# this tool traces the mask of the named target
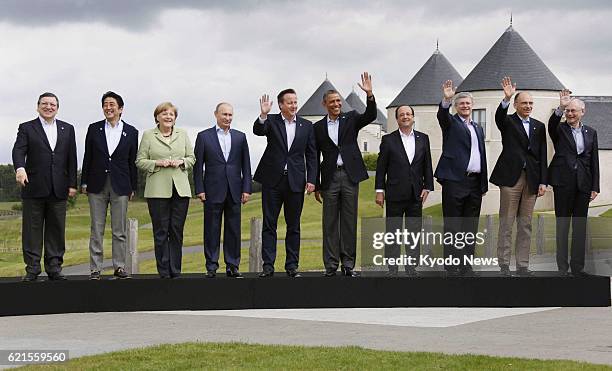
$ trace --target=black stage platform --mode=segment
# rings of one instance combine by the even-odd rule
[[[353,278],[339,276],[327,278],[320,273],[304,273],[302,278],[289,278],[279,271],[275,277],[262,279],[247,273],[243,279],[231,279],[220,275],[214,279],[207,279],[201,274],[186,274],[179,279],[160,279],[156,276],[140,275],[128,280],[112,280],[90,281],[85,276],[70,276],[68,281],[21,282],[16,278],[0,279],[0,316],[86,312],[241,309],[304,308],[470,307],[500,307],[611,306],[610,277],[592,276],[583,278],[559,277],[553,273],[539,272],[533,277],[501,277],[496,273],[483,272],[480,277],[444,277],[436,272],[426,272],[419,278],[390,277],[370,272],[361,277]]]

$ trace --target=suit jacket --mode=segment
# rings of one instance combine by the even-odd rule
[[[414,130],[415,142],[415,152],[412,164],[409,160],[402,141],[399,129],[389,134],[382,137],[377,163],[375,183],[377,189],[384,189],[386,201],[400,201],[407,200],[413,197],[418,200],[423,189],[434,190],[432,164],[429,139],[427,135],[421,132]]]
[[[445,180],[460,181],[466,177],[466,170],[470,159],[471,143],[471,136],[469,130],[457,114],[453,115],[450,114],[449,108],[444,108],[440,103],[438,111],[437,118],[442,131],[443,144],[441,157],[439,161],[434,175],[442,185]],[[487,193],[488,187],[486,153],[484,141],[484,132],[481,126],[474,122],[476,135],[477,135],[480,154],[481,174],[481,193]]]
[[[191,197],[191,189],[188,177],[188,169],[193,166],[195,159],[192,146],[186,131],[182,129],[175,127],[168,143],[166,143],[159,129],[157,127],[144,132],[137,155],[136,162],[137,167],[147,172],[146,179],[145,192],[144,196],[147,198],[168,198],[172,197],[173,189],[173,184],[176,188],[177,192],[180,197]],[[169,167],[164,168],[155,165],[155,161],[165,159],[180,159],[184,160],[184,165],[177,168]]]
[[[548,127],[548,131],[554,146],[555,152],[548,169],[548,176],[549,184],[553,186],[567,186],[577,178],[578,190],[584,193],[590,193],[591,191],[600,192],[598,143],[596,130],[589,126],[583,124],[584,149],[583,153],[579,155],[577,153],[576,144],[571,131],[571,127],[566,122],[560,123],[561,116],[557,116],[554,111],[549,120]]]
[[[230,128],[231,144],[231,149],[226,162],[218,139],[216,126],[202,131],[197,136],[195,147],[194,181],[196,194],[205,193],[207,201],[218,203],[224,202],[229,194],[234,203],[241,203],[241,193],[251,193],[251,175],[249,150],[246,136],[243,132]],[[203,164],[206,169],[203,171]]]
[[[266,121],[262,125],[257,118],[253,127],[253,133],[258,136],[267,136],[267,145],[253,178],[264,186],[273,187],[277,185],[281,179],[286,163],[288,174],[288,181],[292,192],[303,192],[306,182],[316,184],[317,167],[316,150],[312,122],[297,116],[295,137],[292,146],[288,149],[286,129],[281,114],[268,114]]]
[[[113,153],[109,155],[105,132],[106,121],[102,120],[89,126],[85,141],[85,150],[82,167],[81,180],[81,186],[87,185],[87,191],[93,193],[101,192],[105,183],[107,175],[110,176],[111,185],[114,192],[121,196],[128,196],[137,189],[138,174],[135,162],[138,149],[138,130],[123,121],[123,129],[119,143]]]
[[[323,160],[319,167],[320,179],[317,175],[317,189],[325,190],[329,188],[330,183],[336,170],[338,154],[342,155],[343,166],[350,180],[354,183],[358,183],[368,178],[367,171],[357,141],[358,131],[376,119],[377,113],[375,99],[367,99],[366,111],[361,115],[354,110],[346,113],[342,113],[339,117],[338,140],[338,145],[334,144],[329,135],[327,120],[328,116],[326,116],[314,124],[314,129],[317,148],[317,159],[320,160],[321,152],[323,155]]]
[[[536,194],[540,184],[547,185],[547,162],[546,129],[543,123],[530,116],[529,137],[527,135],[521,120],[517,114],[507,115],[508,106],[504,109],[500,103],[496,111],[495,118],[496,124],[501,133],[503,148],[491,175],[490,181],[495,185],[513,187],[517,182],[525,165],[528,186],[531,193]]]
[[[33,120],[20,124],[16,140],[12,152],[13,163],[15,170],[21,167],[25,168],[29,182],[21,191],[22,198],[44,198],[52,196],[62,200],[68,199],[68,188],[77,188],[77,157],[74,126],[61,120],[56,120],[57,132],[56,147],[52,150],[39,118]]]

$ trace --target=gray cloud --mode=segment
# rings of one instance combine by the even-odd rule
[[[458,2],[441,5],[419,1],[374,2],[370,0],[288,2],[282,1],[172,1],[10,1],[2,1],[3,10],[0,16],[0,32],[3,36],[0,65],[6,87],[0,94],[3,104],[0,120],[9,135],[0,136],[0,162],[8,162],[17,124],[35,116],[35,100],[40,91],[55,91],[63,101],[59,117],[76,124],[80,150],[88,123],[101,119],[99,97],[106,90],[117,90],[126,100],[125,119],[142,130],[152,127],[152,110],[158,102],[170,100],[180,107],[179,123],[194,133],[213,124],[212,110],[218,101],[230,101],[235,107],[235,127],[249,133],[259,109],[257,99],[261,93],[275,94],[281,89],[294,86],[302,104],[323,80],[326,73],[342,94],[348,94],[364,69],[374,74],[375,92],[379,104],[384,107],[394,98],[432,53],[439,37],[441,51],[465,77],[508,26],[510,8],[479,1]],[[612,8],[605,2],[582,2],[579,9],[568,1],[550,3],[519,1],[513,4],[515,29],[524,37],[562,82],[579,94],[612,95],[607,82],[612,79],[609,67],[612,57],[610,49]],[[266,141],[249,134],[249,140],[255,165]],[[564,12],[571,4],[572,12]]]

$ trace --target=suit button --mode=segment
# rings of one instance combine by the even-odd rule
[[[111,161],[112,159],[111,160],[110,156],[108,160]]]
[[[105,173],[108,173],[109,171],[110,170],[105,170]]]

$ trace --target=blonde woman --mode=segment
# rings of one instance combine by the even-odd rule
[[[181,269],[183,234],[184,225],[191,196],[191,189],[188,177],[188,169],[192,167],[195,161],[194,152],[186,131],[175,126],[178,110],[171,102],[165,102],[158,105],[154,112],[156,127],[144,132],[137,155],[136,162],[137,167],[147,172],[145,189],[145,193],[152,222],[156,260],[158,272],[161,278],[180,278]]]

